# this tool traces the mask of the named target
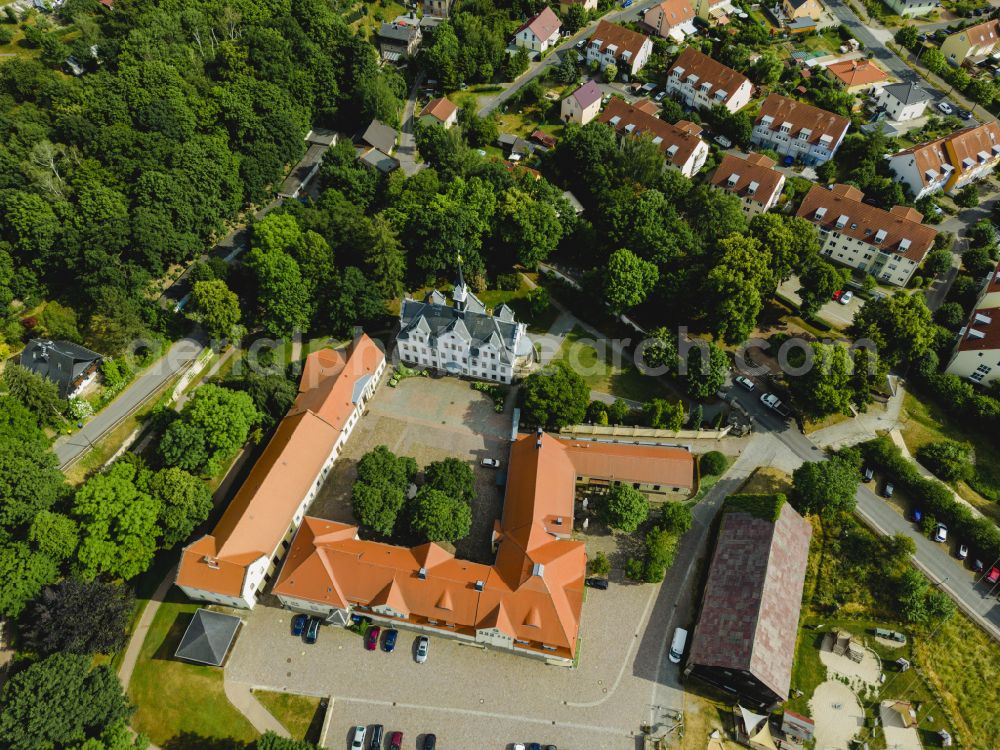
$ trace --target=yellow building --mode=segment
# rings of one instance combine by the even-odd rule
[[[823,7],[819,0],[783,0],[782,5],[783,11],[790,21],[806,18],[819,19],[823,12]]]
[[[948,62],[954,65],[961,65],[967,58],[983,56],[992,53],[1000,40],[1000,21],[991,20],[984,23],[969,27],[948,36],[940,47]]]

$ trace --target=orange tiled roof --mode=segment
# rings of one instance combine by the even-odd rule
[[[937,179],[947,170],[955,170],[958,174],[978,167],[983,161],[982,153],[986,155],[986,161],[991,161],[1000,156],[1000,126],[995,120],[984,124],[962,129],[944,137],[898,152],[893,158],[909,154],[913,156],[919,177],[924,186]]]
[[[620,57],[622,52],[629,51],[633,60],[648,39],[646,35],[630,30],[602,19],[589,39],[590,44],[597,39],[601,42],[600,53],[605,53],[609,45],[613,45],[617,48],[616,57]]]
[[[959,351],[983,351],[1000,350],[1000,308],[982,308],[974,309],[958,345]]]
[[[979,47],[1000,41],[1000,21],[996,20],[990,20],[983,23],[978,24],[956,32],[952,36],[964,34],[970,45],[971,46]]]
[[[665,0],[655,7],[660,10],[667,22],[668,27],[671,28],[694,19],[695,14],[688,0]]]
[[[782,181],[783,174],[774,169],[775,161],[762,154],[750,153],[745,159],[732,154],[726,154],[710,181],[713,186],[743,197],[749,197],[761,203],[767,203]],[[756,189],[751,196],[748,191],[752,183],[757,183]],[[738,179],[731,185],[730,180],[735,175]]]
[[[384,356],[375,343],[364,334],[354,343],[347,359],[332,350],[320,350],[307,357],[300,386],[300,395],[289,414],[284,418],[211,534],[203,537],[184,549],[175,582],[180,585],[230,596],[241,595],[246,568],[261,557],[270,557],[289,529],[299,503],[307,494],[330,454],[350,413],[355,409],[352,400],[354,388],[377,368]]]
[[[749,79],[737,71],[717,61],[693,47],[687,47],[677,58],[668,70],[668,77],[674,70],[679,69],[684,72],[679,74],[683,80],[692,74],[698,78],[696,85],[701,86],[704,82],[708,82],[712,85],[706,95],[711,98],[719,91],[724,91],[727,95],[725,101],[731,100],[743,85],[749,83]]]
[[[429,115],[444,123],[459,109],[453,102],[446,98],[441,97],[432,100],[421,110],[419,117]]]
[[[693,488],[694,461],[690,452],[680,448],[605,443],[586,441],[571,441],[566,444],[568,456],[578,475],[604,478],[614,480],[688,489]]]
[[[789,138],[798,138],[801,131],[805,129],[809,130],[807,141],[811,143],[819,143],[821,138],[825,135],[830,137],[832,144],[838,143],[850,125],[849,119],[791,98],[772,93],[764,100],[759,114],[755,121],[755,125],[760,124],[767,116],[772,119],[767,129],[777,130],[787,121],[791,126]]]
[[[888,79],[886,73],[873,63],[867,60],[852,60],[834,63],[827,66],[827,70],[849,88],[877,83]]]
[[[632,135],[647,134],[656,142],[661,151],[667,151],[672,147],[677,147],[670,157],[672,164],[681,167],[686,163],[701,141],[699,134],[702,128],[687,121],[682,120],[673,125],[651,114],[643,107],[630,105],[621,98],[613,97],[599,117],[598,122],[613,126],[619,135]]]

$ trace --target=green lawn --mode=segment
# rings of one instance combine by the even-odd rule
[[[198,750],[209,744],[207,740],[232,739],[247,742],[257,738],[257,733],[245,718],[230,704],[223,691],[223,672],[219,668],[194,665],[175,659],[173,654],[193,613],[201,605],[167,597],[168,601],[160,605],[140,653],[128,692],[137,709],[131,723],[135,730],[147,734],[153,743],[162,747],[168,745],[173,750]]]
[[[904,397],[901,432],[908,448],[912,454],[924,444],[946,438],[974,444],[976,457],[973,478],[967,483],[963,481],[955,483],[954,488],[966,500],[1000,524],[1000,445],[994,436],[983,433],[965,424],[961,424],[936,405],[929,401],[921,401],[914,393],[907,392]]]
[[[286,729],[294,740],[318,742],[325,711],[320,707],[321,699],[316,697],[270,691],[256,690],[253,694]]]
[[[726,460],[726,468],[720,474],[707,476],[703,475],[700,478],[698,493],[691,499],[694,504],[703,499],[708,492],[725,474],[731,464],[733,459],[729,456],[725,456]]]
[[[655,397],[670,398],[673,394],[658,378],[642,375],[625,355],[620,363],[614,362],[614,354],[609,342],[597,341],[581,328],[575,327],[566,337],[556,357],[567,362],[573,370],[579,373],[592,390],[643,403]],[[597,351],[602,345],[606,352]]]

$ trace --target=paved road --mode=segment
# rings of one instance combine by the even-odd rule
[[[414,81],[405,104],[398,148],[396,152],[396,156],[400,163],[400,168],[407,177],[416,173],[422,167],[417,162],[417,156],[414,127],[415,106],[419,88],[423,84],[424,76],[421,72]]]
[[[531,63],[527,71],[502,92],[486,100],[481,107],[478,113],[480,117],[484,117],[508,100],[529,82],[559,63],[562,54],[573,47],[579,40],[589,38],[598,25],[597,20],[567,39],[540,61]],[[629,8],[605,15],[601,20],[612,22],[639,20],[643,11],[658,4],[658,0],[644,0],[640,3],[636,3]]]
[[[90,420],[75,434],[58,438],[52,446],[60,464],[60,468],[65,468],[77,460],[108,432],[133,413],[169,380],[182,370],[201,353],[205,343],[193,334],[174,343],[165,355],[139,376],[110,404]]]

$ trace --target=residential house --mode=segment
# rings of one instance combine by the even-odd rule
[[[627,77],[635,75],[646,64],[652,51],[652,41],[646,36],[601,19],[589,40],[586,52],[587,63],[598,61],[602,70],[614,64],[620,73]]]
[[[458,106],[450,100],[444,97],[432,99],[421,111],[419,117],[420,122],[427,124],[441,124],[445,129],[449,128],[457,123]]]
[[[398,62],[404,58],[412,56],[416,51],[422,39],[422,33],[417,19],[402,16],[391,22],[382,22],[377,35],[377,41],[382,59],[388,62]]]
[[[644,12],[643,19],[644,24],[660,37],[681,43],[687,36],[696,33],[697,29],[694,23],[695,13],[689,0],[665,0],[659,4],[648,9]]]
[[[668,70],[666,89],[671,96],[679,99],[689,107],[704,109],[719,105],[723,106],[730,112],[735,112],[748,104],[753,92],[753,87],[749,79],[740,73],[716,61],[693,47],[687,47],[677,58]]]
[[[826,68],[838,83],[850,93],[857,93],[868,90],[877,85],[888,81],[888,75],[870,60],[860,59],[858,60],[847,60],[829,64]]]
[[[990,176],[1000,159],[1000,126],[995,120],[984,124],[966,128],[930,142],[897,153],[888,158],[890,171],[909,189],[915,201],[938,190],[953,193],[975,180]]]
[[[1000,40],[1000,20],[992,19],[983,23],[968,27],[950,35],[942,42],[940,50],[949,63],[958,66],[970,58],[976,58],[991,54]]]
[[[392,156],[399,136],[399,132],[374,118],[362,136],[362,145],[358,153],[359,160],[368,167],[387,173],[399,168],[400,164],[398,160]]]
[[[770,94],[763,103],[754,125],[750,142],[763,149],[771,149],[782,155],[797,159],[808,165],[819,165],[832,158],[841,144],[850,124],[850,119],[778,94]]]
[[[1000,263],[987,279],[967,325],[962,328],[954,353],[946,369],[947,373],[966,378],[985,386],[1000,380]]]
[[[732,154],[725,154],[710,183],[717,188],[735,194],[740,198],[744,212],[751,216],[765,212],[777,205],[785,183],[785,174],[773,168],[776,164],[774,160],[762,154],[751,152],[745,158]]]
[[[428,293],[423,302],[404,297],[400,313],[400,329],[396,337],[397,351],[402,361],[414,365],[428,367],[463,376],[506,383],[512,382],[518,364],[533,356],[533,344],[526,334],[526,324],[517,322],[509,307],[501,305],[491,314],[466,284],[459,263],[458,278],[452,294],[453,306],[449,306],[445,297],[437,289]]]
[[[250,610],[285,554],[295,532],[353,430],[361,418],[387,363],[383,351],[364,333],[343,353],[325,348],[306,357],[295,403],[282,421],[212,532],[184,548],[174,583],[191,599]]]
[[[822,17],[823,11],[823,5],[817,0],[782,0],[782,9],[786,17],[791,21],[795,21],[801,19],[809,19],[818,20]]]
[[[422,0],[423,17],[431,17],[445,19],[450,18],[450,10],[453,4],[454,0]]]
[[[796,215],[812,222],[819,228],[821,253],[831,260],[871,274],[882,283],[905,287],[933,245],[937,230],[921,223],[923,216],[913,208],[898,205],[887,210],[865,203],[863,192],[852,186],[837,184],[829,188],[818,185],[811,187]]]
[[[571,7],[578,5],[588,12],[597,9],[597,0],[559,0],[559,8],[560,14],[565,17]]]
[[[584,126],[599,114],[602,98],[602,92],[598,84],[593,80],[589,80],[561,101],[561,117],[564,122],[573,122]]]
[[[592,470],[613,471],[603,481],[662,482],[693,481],[693,459],[686,450],[562,441],[540,431],[520,435],[511,447],[502,516],[493,528],[494,563],[484,564],[461,560],[433,542],[410,548],[359,539],[356,526],[308,517],[296,536],[274,591],[284,606],[339,624],[349,624],[351,614],[361,614],[381,625],[443,636],[569,667],[576,658],[586,571],[584,543],[571,539],[577,477]]]
[[[622,137],[648,136],[664,153],[668,164],[690,178],[699,171],[706,161],[709,150],[707,145],[700,137],[701,127],[683,119],[673,125],[655,116],[650,110],[657,111],[655,105],[647,99],[630,105],[621,98],[613,97],[597,121],[614,128],[617,134]]]
[[[729,23],[729,17],[738,12],[734,6],[731,0],[695,0],[694,7],[696,15],[712,25],[724,25]]]
[[[561,23],[558,17],[550,7],[544,6],[540,12],[528,20],[515,32],[514,39],[515,45],[539,53],[543,53],[552,47],[557,46],[560,36]]]
[[[797,639],[799,615],[812,527],[779,495],[775,500],[780,506],[774,519],[740,509],[739,496],[732,496],[724,506],[716,544],[710,565],[701,609],[691,640],[691,649],[683,671],[737,696],[741,704],[769,707],[788,698]]]
[[[876,105],[884,109],[889,119],[896,122],[904,122],[922,117],[931,98],[930,93],[913,83],[898,83],[881,87],[876,93]]]
[[[938,8],[938,0],[884,0],[887,6],[895,11],[898,15],[911,17],[925,15]]]
[[[32,339],[22,351],[19,357],[19,364],[44,378],[56,384],[60,398],[67,399],[76,395],[96,380],[103,357],[81,345],[64,340]]]

